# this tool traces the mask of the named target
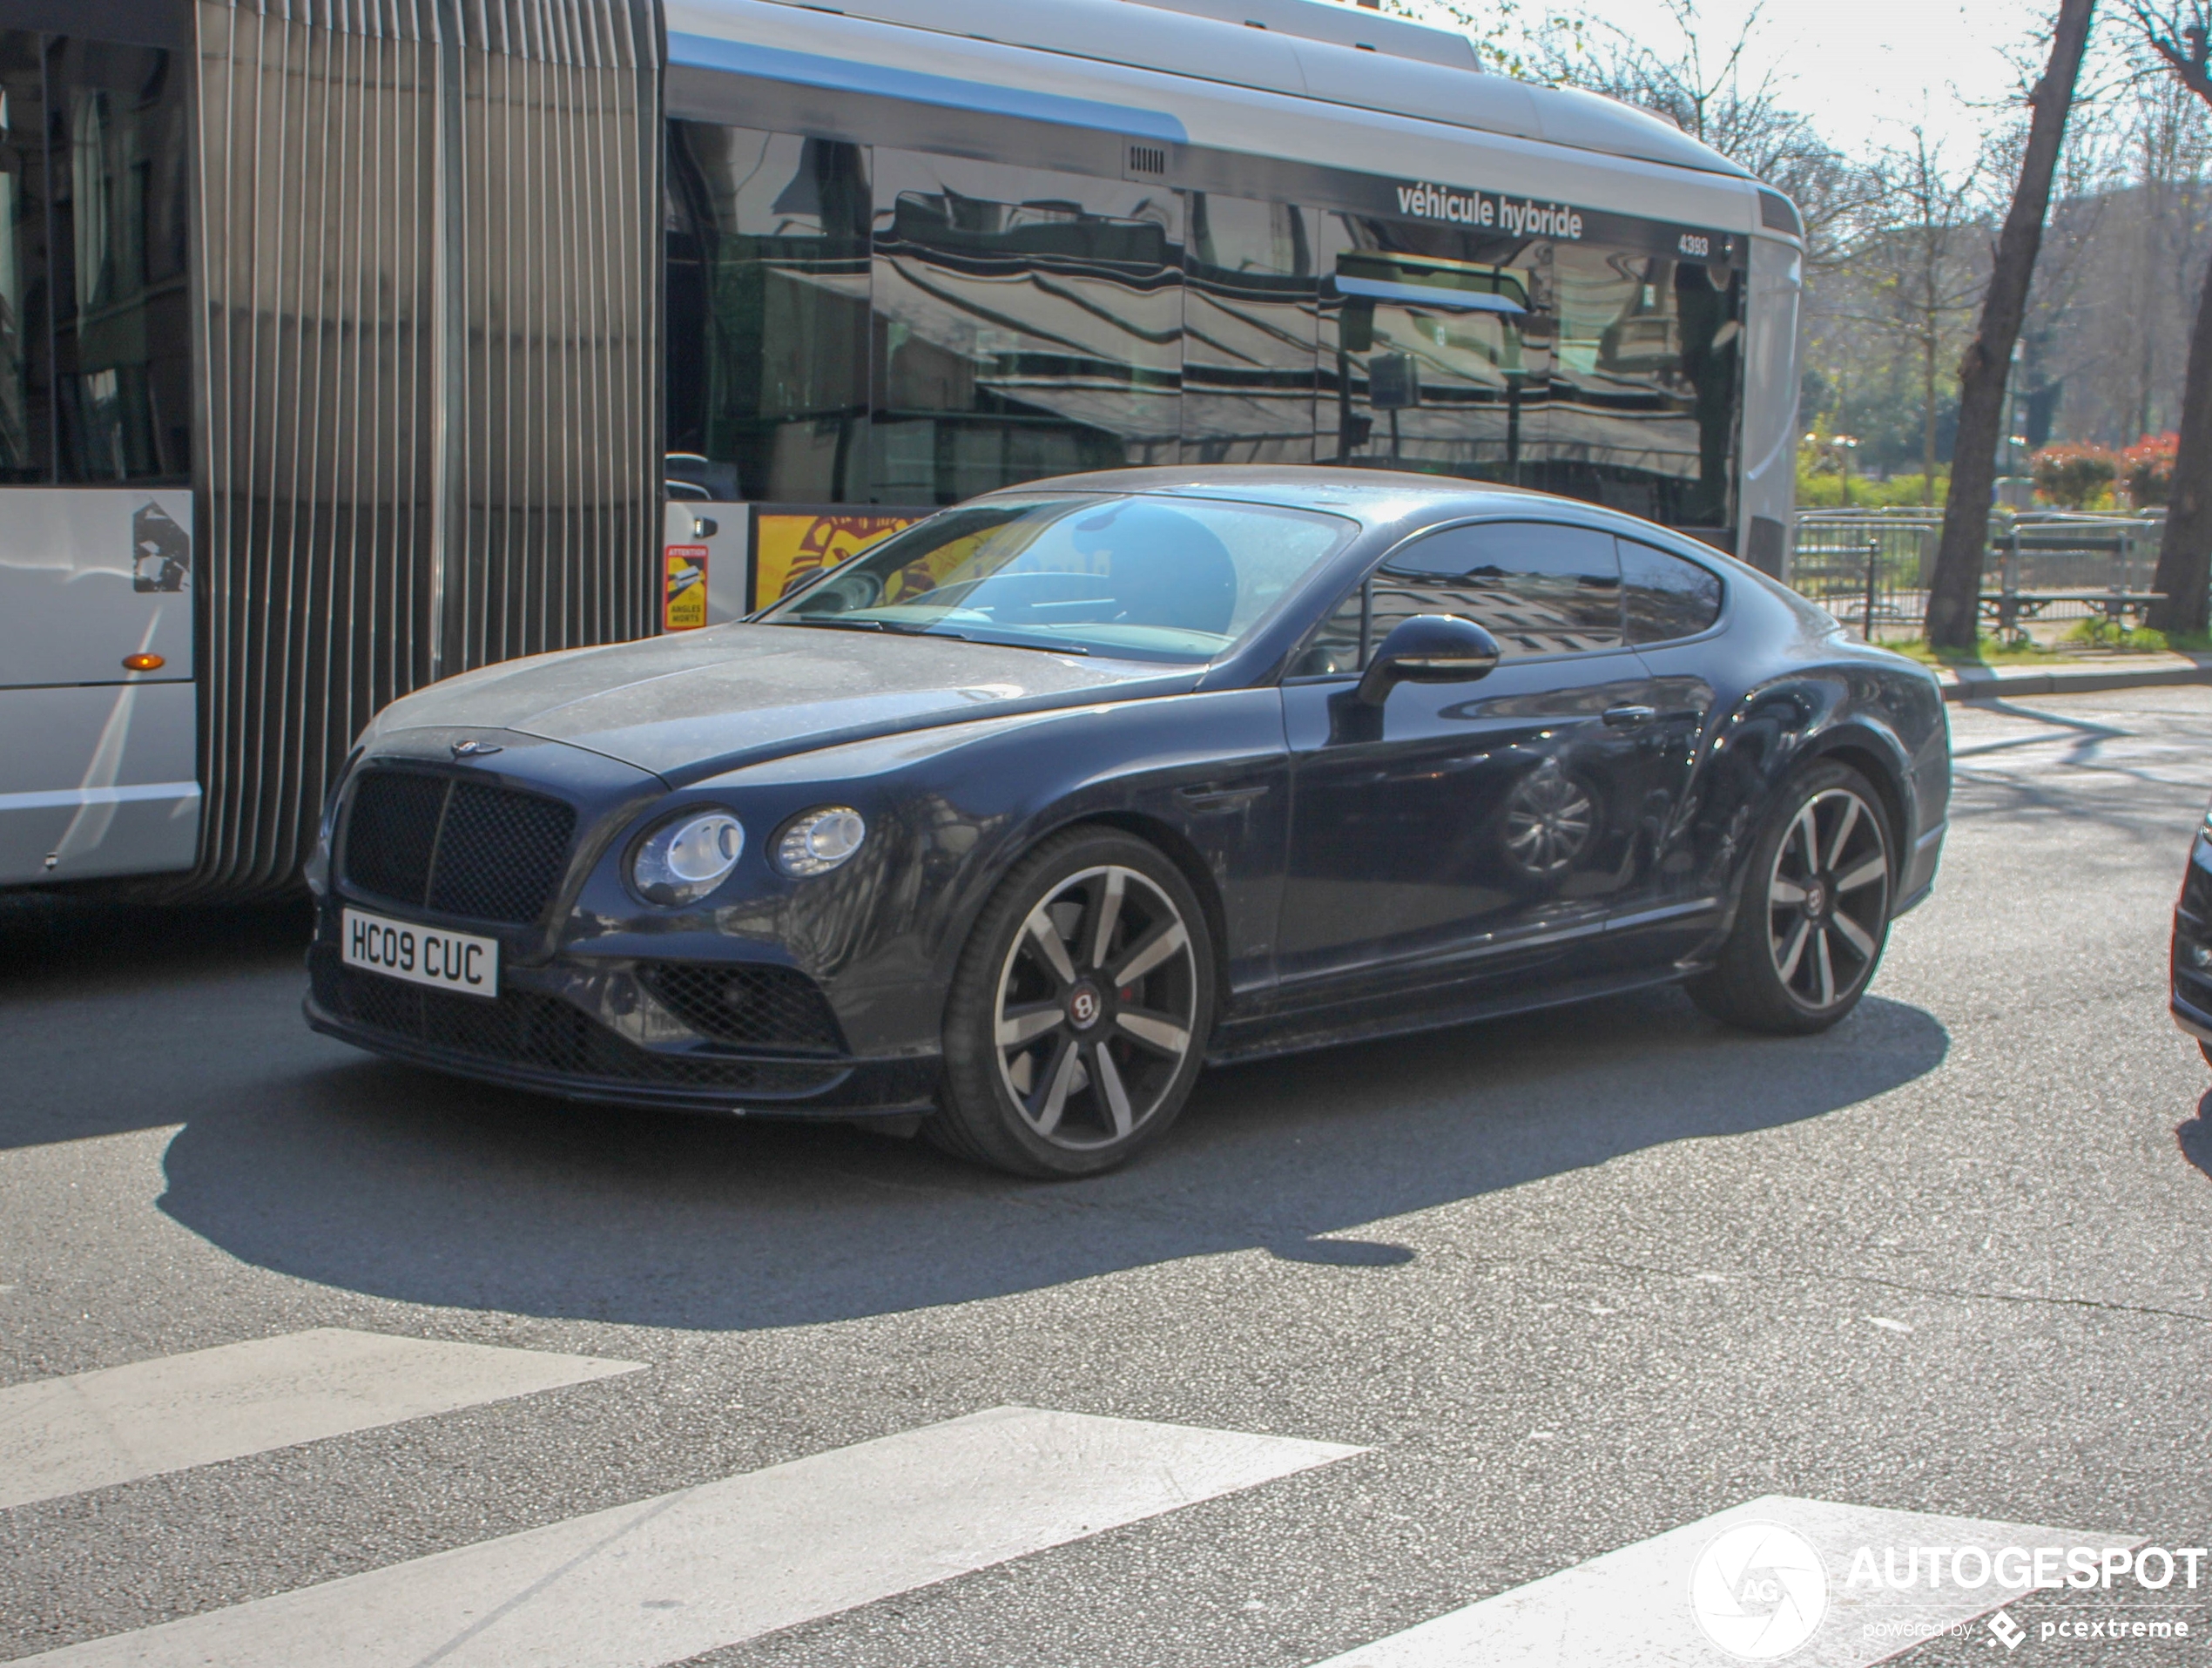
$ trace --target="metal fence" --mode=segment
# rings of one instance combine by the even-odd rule
[[[1989,629],[2016,636],[2031,622],[2061,623],[2101,615],[2115,618],[2139,613],[2156,569],[2164,516],[2092,515],[2070,511],[1997,511],[1991,519],[1983,575],[1983,612]],[[1797,517],[1788,578],[1793,587],[1870,638],[1896,640],[1920,636],[1941,525],[1940,510],[1809,510]]]

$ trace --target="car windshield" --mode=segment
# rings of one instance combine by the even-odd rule
[[[761,617],[768,624],[857,628],[956,637],[1043,649],[1180,662],[1213,660],[1244,638],[1301,579],[1345,543],[1357,525],[1339,517],[1260,504],[1131,495],[996,499],[944,511],[860,555]]]

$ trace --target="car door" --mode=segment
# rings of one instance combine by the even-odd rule
[[[1291,827],[1279,946],[1285,996],[1351,978],[1371,989],[1453,982],[1565,959],[1655,891],[1653,801],[1679,767],[1656,739],[1662,727],[1652,674],[1625,639],[1620,566],[1612,535],[1579,525],[1526,520],[1456,524],[1423,536],[1393,552],[1339,608],[1295,661],[1282,689],[1292,774]],[[1476,682],[1398,685],[1379,707],[1358,699],[1357,672],[1396,622],[1420,613],[1455,614],[1485,626],[1501,644],[1501,664]]]
[[[1717,698],[1710,677],[1719,648],[1712,634],[1722,616],[1725,593],[1722,578],[1705,565],[1642,540],[1616,538],[1622,574],[1627,638],[1652,678],[1647,700],[1656,712],[1638,737],[1648,751],[1643,818],[1650,848],[1649,880],[1642,895],[1611,919],[1607,936],[1608,958],[1618,966],[1669,962],[1694,948],[1710,930],[1723,902],[1712,893],[1710,854],[1696,850],[1698,766]]]

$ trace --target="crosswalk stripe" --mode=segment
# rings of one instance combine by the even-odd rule
[[[564,1668],[653,1668],[1347,1457],[1359,1448],[1009,1406],[969,1415],[355,1576],[25,1659],[53,1668],[388,1668],[435,1661],[442,1668],[509,1668],[522,1663],[561,1663]]]
[[[1849,1582],[1857,1550],[1871,1547],[1878,1559],[1893,1547],[1909,1572],[1909,1549],[2134,1545],[2133,1536],[1841,1505],[1812,1499],[1767,1496],[1618,1550],[1314,1665],[1313,1668],[1679,1668],[1739,1664],[1745,1657],[1724,1651],[1702,1631],[1690,1604],[1692,1566],[1723,1532],[1742,1524],[1777,1523],[1809,1542],[1825,1567],[1826,1612],[1814,1634],[1786,1656],[1791,1668],[1864,1668],[1993,1611],[2019,1595],[1995,1584],[1900,1590]]]
[[[489,1346],[319,1328],[0,1388],[0,1509],[639,1369],[640,1363]]]

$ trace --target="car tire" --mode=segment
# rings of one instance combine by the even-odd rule
[[[961,1158],[1018,1175],[1051,1179],[1097,1174],[1122,1164],[1164,1133],[1180,1111],[1202,1064],[1214,1009],[1215,949],[1202,904],[1183,873],[1151,844],[1118,830],[1091,826],[1069,829],[1039,844],[1002,881],[970,930],[947,1001],[943,1031],[944,1077],[938,1109],[923,1128],[935,1145]]]
[[[1831,1028],[1855,1007],[1874,974],[1885,943],[1896,876],[1892,833],[1880,796],[1860,773],[1833,761],[1812,763],[1789,778],[1770,819],[1753,842],[1733,923],[1714,967],[1686,982],[1687,991],[1704,1011],[1734,1026],[1776,1034],[1810,1034]]]

